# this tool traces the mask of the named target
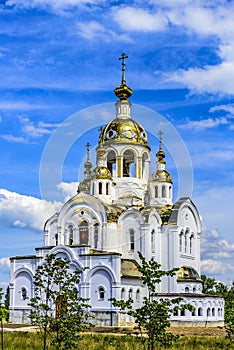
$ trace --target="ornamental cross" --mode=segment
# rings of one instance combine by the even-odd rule
[[[121,57],[118,59],[122,61],[122,84],[126,84],[125,75],[125,65],[126,67],[125,59],[129,57],[124,53],[122,53]]]

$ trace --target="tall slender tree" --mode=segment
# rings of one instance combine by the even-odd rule
[[[56,350],[61,349],[76,349],[79,338],[79,332],[88,327],[88,308],[90,307],[87,302],[88,300],[79,296],[79,287],[81,270],[76,269],[71,270],[68,261],[51,254],[46,257],[44,263],[38,267],[34,278],[34,295],[29,304],[32,309],[30,317],[33,324],[39,327],[43,335],[43,349],[46,350],[49,336],[50,341]]]

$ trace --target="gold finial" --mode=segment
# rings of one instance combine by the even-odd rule
[[[165,158],[165,153],[163,152],[162,145],[162,136],[164,133],[160,130],[158,134],[159,136],[159,150],[156,155],[159,161],[163,161],[163,158]]]
[[[125,59],[129,57],[124,53],[122,53],[121,57],[118,59],[122,61],[122,77],[120,86],[117,87],[114,91],[115,95],[122,101],[126,101],[132,94],[132,90],[126,85],[125,72],[126,62],[125,64]]]
[[[129,57],[124,53],[122,53],[121,58],[120,56],[119,60],[122,60],[122,80],[121,84],[122,84],[126,85],[125,74],[125,68],[126,66],[125,59]]]

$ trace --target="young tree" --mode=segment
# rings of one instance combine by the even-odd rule
[[[128,315],[132,316],[135,320],[138,329],[141,335],[144,329],[148,335],[147,340],[147,346],[148,350],[154,350],[156,345],[169,346],[177,339],[177,336],[165,331],[170,325],[170,316],[175,310],[188,308],[189,309],[193,309],[188,305],[180,306],[181,298],[168,299],[160,297],[156,290],[156,286],[160,283],[163,276],[174,276],[178,269],[176,268],[166,271],[160,269],[161,265],[152,258],[150,261],[146,261],[142,254],[138,252],[141,263],[138,268],[142,275],[143,284],[147,286],[148,295],[143,300],[143,306],[134,310],[133,307],[133,300],[131,299],[126,301],[122,300],[118,301],[116,299],[112,299],[113,305],[118,307],[123,310],[127,310]],[[142,341],[144,342],[146,338],[141,337]]]
[[[5,319],[8,323],[9,319],[9,314],[10,298],[10,290],[9,285],[8,285],[6,290],[4,304],[6,312],[6,316]]]
[[[232,342],[234,342],[234,283],[231,288],[225,293],[225,327],[227,335],[226,335],[228,339]]]
[[[50,335],[52,344],[56,349],[76,349],[77,343],[79,339],[79,332],[88,327],[88,314],[87,310],[89,307],[87,300],[79,296],[78,286],[80,282],[80,278],[81,270],[70,270],[68,261],[57,257],[53,254],[49,254],[46,258],[44,263],[38,267],[34,279],[34,295],[29,304],[32,309],[30,317],[33,324],[39,327],[43,335],[43,350],[47,349],[48,334]]]
[[[6,312],[4,304],[2,304],[3,290],[4,289],[0,288],[0,316],[1,332],[1,349],[4,350],[4,337],[3,322],[3,318],[4,320],[6,316]]]

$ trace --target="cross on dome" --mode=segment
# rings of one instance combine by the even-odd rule
[[[129,57],[124,53],[122,53],[121,57],[118,59],[122,61],[122,84],[126,85],[124,84],[126,84],[125,75],[125,68],[126,66],[125,59]]]

